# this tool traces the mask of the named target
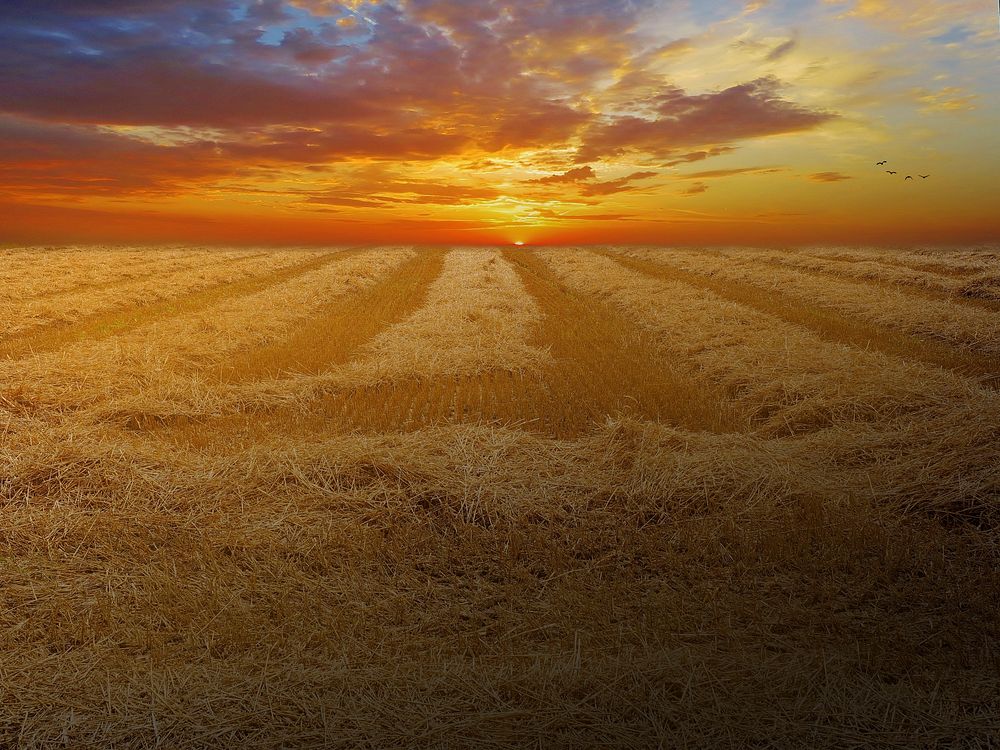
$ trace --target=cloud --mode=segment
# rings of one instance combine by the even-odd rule
[[[664,164],[665,167],[671,167],[686,163],[696,162],[735,151],[735,147],[725,146],[719,146],[711,148],[687,153],[674,156],[672,159]]]
[[[710,186],[703,182],[697,182],[679,193],[682,197],[689,197],[707,192]]]
[[[976,109],[978,96],[959,87],[951,86],[935,91],[919,88],[912,91],[912,96],[920,103],[922,111],[931,112],[947,112],[970,111]]]
[[[526,182],[541,184],[557,184],[579,182],[591,179],[596,178],[596,174],[592,167],[588,166],[573,168],[561,174],[555,174],[540,178],[529,180]]]
[[[577,165],[587,153],[603,158],[626,152],[645,153],[675,165],[729,152],[735,140],[814,127],[832,116],[795,105],[777,96],[777,82],[766,78],[708,94],[689,94],[669,85],[646,67],[670,64],[695,49],[691,38],[651,41],[638,19],[658,6],[654,0],[533,0],[529,2],[426,0],[402,3],[257,0],[253,2],[169,0],[13,0],[0,6],[0,111],[22,122],[38,122],[41,129],[33,147],[82,138],[88,143],[76,154],[64,150],[59,158],[29,165],[11,150],[6,180],[11,187],[41,185],[85,192],[89,174],[97,191],[168,190],[249,170],[316,167],[349,160],[427,161],[452,157],[473,163],[504,152],[536,151],[535,166],[560,162],[550,154],[578,148]],[[643,115],[600,116],[603,96],[628,98]],[[597,179],[591,167],[581,166],[536,180],[538,185]],[[103,174],[110,152],[135,155],[119,175]],[[627,182],[594,183],[586,195],[597,196],[634,189]],[[619,83],[602,89],[621,70]]]
[[[803,169],[805,145],[789,138],[788,161],[773,159],[778,145],[754,141],[830,128],[842,153],[862,153],[890,131],[905,147],[967,167],[986,149],[979,129],[989,116],[983,23],[996,13],[965,0],[839,0],[784,3],[736,0],[713,4],[659,0],[11,0],[0,4],[0,194],[20,203],[115,203],[144,209],[179,195],[205,213],[231,211],[242,220],[251,205],[271,218],[292,221],[302,212],[382,213],[379,222],[418,216],[522,222],[544,206],[567,222],[619,215],[614,196],[628,197],[629,209],[662,216],[670,200],[702,194],[718,179],[788,170],[800,179],[833,182],[849,176]],[[743,164],[790,164],[712,169],[708,160],[738,152]],[[749,203],[762,200],[748,179],[741,185]],[[927,43],[911,44],[903,35],[922,36]]]
[[[238,167],[208,145],[196,143],[179,146],[161,145],[94,127],[41,123],[0,115],[0,186],[22,194],[26,192],[47,195],[78,195],[167,194],[183,190],[192,183],[232,173]]]
[[[809,179],[816,182],[827,183],[833,183],[853,179],[852,176],[843,174],[839,172],[820,172],[809,175]]]
[[[908,0],[904,3],[893,0],[823,0],[827,4],[843,8],[841,16],[872,20],[895,29],[924,36],[933,36],[951,28],[960,19],[991,25],[995,36],[996,13],[986,9],[983,3],[978,0]]]
[[[791,39],[774,47],[768,54],[765,59],[769,62],[775,62],[783,58],[793,51],[797,45],[796,40]]]
[[[755,167],[747,167],[702,171],[678,176],[677,179],[698,179],[698,180],[728,177],[732,176],[748,174],[767,174],[781,172],[785,168],[764,166],[759,166]]]
[[[495,200],[503,195],[498,189],[488,186],[462,185],[400,179],[393,169],[368,168],[354,171],[343,176],[343,182],[339,185],[322,192],[307,194],[304,199],[305,204],[379,208],[401,204],[446,206],[467,205]]]
[[[577,155],[577,161],[593,161],[603,157],[616,156],[635,151],[668,155],[677,147],[722,145],[751,138],[810,130],[835,119],[836,115],[826,111],[807,108],[780,98],[777,93],[780,85],[776,79],[767,77],[727,88],[714,93],[691,95],[678,88],[670,88],[655,96],[649,103],[655,108],[656,115],[653,119],[629,115],[613,118],[590,128],[584,133],[582,146]]]
[[[643,180],[658,176],[658,172],[648,171],[638,171],[621,178],[608,181],[581,185],[581,194],[587,197],[608,195],[635,190],[636,186],[629,184],[635,181]]]

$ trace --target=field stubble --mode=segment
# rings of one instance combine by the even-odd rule
[[[748,424],[716,389],[674,368],[668,358],[657,357],[650,334],[622,319],[613,308],[566,290],[536,256],[520,253],[493,254],[493,266],[503,269],[504,286],[470,284],[471,269],[459,266],[423,299],[420,292],[440,268],[435,251],[424,251],[420,259],[362,299],[313,320],[296,334],[294,348],[283,344],[264,355],[252,350],[230,366],[233,377],[252,391],[261,369],[239,364],[259,357],[274,358],[268,373],[299,371],[308,376],[263,385],[309,396],[302,400],[184,426],[174,436],[204,445],[237,437],[246,445],[272,433],[321,434],[346,431],[387,432],[419,429],[441,423],[504,423],[555,437],[574,437],[584,434],[612,416],[629,416],[715,432],[744,430]],[[515,323],[504,306],[487,301],[495,298],[533,300],[524,323]],[[345,315],[358,315],[358,304],[364,309],[364,324],[344,327]],[[405,318],[402,313],[415,299],[424,302]],[[312,352],[308,368],[301,367],[303,352]],[[444,300],[452,302],[450,314]]]
[[[99,747],[544,745],[570,747],[769,745],[987,745],[1000,734],[997,645],[1000,406],[996,394],[965,377],[904,357],[865,351],[696,284],[586,251],[411,251],[395,248],[325,256],[311,271],[184,313],[141,323],[113,340],[55,348],[45,356],[11,362],[0,398],[0,588],[0,745]],[[30,387],[8,385],[17,368],[31,367]],[[105,362],[87,378],[72,372]],[[120,357],[122,346],[147,355]]]

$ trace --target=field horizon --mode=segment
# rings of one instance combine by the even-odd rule
[[[0,744],[21,747],[444,747],[993,746],[1000,735],[999,635],[1000,246],[927,247],[387,246],[210,248],[175,244],[165,247],[23,247],[0,250],[0,503]]]

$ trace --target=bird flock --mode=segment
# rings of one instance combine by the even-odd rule
[[[887,160],[883,160],[876,163],[875,167],[883,166],[887,165]],[[890,175],[897,175],[899,172],[887,169],[886,173]],[[911,175],[904,176],[904,180],[912,180],[915,178]],[[922,179],[927,179],[931,175],[917,175]]]

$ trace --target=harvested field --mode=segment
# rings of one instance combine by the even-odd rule
[[[796,270],[761,264],[755,259],[731,255],[718,257],[675,250],[667,252],[632,250],[629,255],[677,267],[688,272],[761,288],[770,295],[779,294],[792,298],[800,304],[829,308],[843,314],[921,338],[944,342],[957,348],[996,358],[1000,353],[1000,312],[966,307],[947,300],[934,300],[884,286],[877,287],[854,281],[834,279]]]
[[[672,252],[669,259],[644,249],[607,254],[641,273],[703,289],[730,301],[808,328],[822,338],[938,366],[973,377],[993,386],[999,383],[1000,356],[991,349],[996,338],[1000,312],[956,309],[955,304],[929,301],[903,295],[893,290],[874,290],[858,284],[827,283],[826,279],[794,276],[777,271],[774,280],[762,281],[770,271],[767,266],[749,269],[735,262],[729,267],[726,260],[716,257],[689,256],[683,251]],[[913,319],[906,319],[905,309],[915,314]],[[755,272],[759,275],[756,284],[752,277]],[[961,344],[971,340],[971,347]]]
[[[54,287],[26,281],[3,302],[0,379],[0,747],[447,747],[990,746],[1000,739],[1000,392],[1000,336],[988,305],[954,303],[959,284],[1000,274],[1000,258],[985,248],[918,252],[883,249],[773,250],[382,248],[229,251],[175,247],[162,250],[61,248],[5,251],[11,281],[52,270]]]
[[[934,299],[945,299],[995,309],[1000,298],[1000,281],[987,259],[976,264],[957,262],[955,266],[944,265],[926,260],[905,265],[893,261],[892,256],[877,256],[873,259],[864,255],[834,256],[828,257],[820,251],[802,251],[798,252],[728,248],[714,251],[724,257],[789,267],[839,277],[861,280],[891,288],[903,287]]]

